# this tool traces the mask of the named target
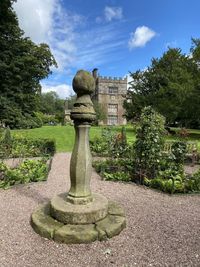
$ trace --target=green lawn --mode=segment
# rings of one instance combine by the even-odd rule
[[[73,146],[74,142],[74,128],[75,127],[67,125],[69,126],[45,126],[41,128],[32,129],[28,130],[12,130],[12,134],[27,137],[36,138],[52,138],[56,140],[56,146],[57,152],[61,152],[72,151]],[[198,143],[199,151],[200,149],[200,130],[189,130],[190,136],[189,140],[193,141],[197,141]],[[132,126],[126,126],[127,141],[132,142],[135,140],[135,133]],[[92,139],[96,136],[100,136],[102,132],[103,127],[96,127],[92,126],[90,132],[90,138]],[[111,128],[113,132],[120,132],[121,128],[122,127],[113,127]],[[167,139],[174,140],[174,137],[166,137]]]
[[[21,130],[12,130],[12,134],[20,136],[35,138],[46,138],[55,139],[56,141],[56,148],[57,152],[60,152],[71,151],[73,147],[74,141],[74,128],[71,126],[45,126],[41,128],[40,128]]]
[[[75,127],[67,125],[69,126],[45,126],[41,128],[22,130],[12,130],[12,134],[15,135],[34,138],[48,138],[55,139],[56,141],[56,146],[57,152],[73,151],[72,150],[74,142],[74,128]],[[102,127],[91,127],[90,133],[90,137],[91,139],[95,137],[96,136],[100,136],[102,131]],[[127,126],[127,138],[130,142],[131,141],[135,139],[135,136],[132,128]],[[121,128],[122,127],[112,127],[113,132],[120,132]]]

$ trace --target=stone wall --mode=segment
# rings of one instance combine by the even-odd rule
[[[102,122],[101,123],[101,124],[108,125],[116,124],[117,125],[122,125],[126,124],[126,120],[124,116],[125,111],[123,108],[123,103],[126,97],[127,89],[127,78],[117,78],[105,77],[99,76],[96,81],[96,92],[94,98],[101,104],[102,104],[104,110],[105,110],[107,117],[107,119]],[[113,93],[109,92],[109,87],[112,88],[118,88],[118,92],[117,93]],[[117,104],[117,110],[112,110],[111,108],[116,106]]]

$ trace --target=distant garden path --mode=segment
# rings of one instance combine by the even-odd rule
[[[122,267],[143,266],[200,266],[200,195],[178,195],[171,196],[140,186],[133,184],[127,184],[102,181],[96,173],[93,173],[93,178],[91,183],[93,192],[97,192],[103,194],[110,199],[117,201],[125,208],[127,219],[127,228],[118,236],[104,242],[96,242],[91,244],[71,245],[58,244],[42,238],[33,231],[29,222],[32,211],[37,208],[38,204],[48,200],[54,195],[69,189],[69,167],[70,153],[57,153],[54,158],[51,171],[47,182],[16,186],[6,191],[0,189],[0,266],[10,267],[14,266],[18,267],[37,266],[102,267],[118,266]]]

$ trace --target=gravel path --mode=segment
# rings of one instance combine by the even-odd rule
[[[70,154],[64,153],[59,153],[54,157],[51,171],[47,182],[36,183],[23,186],[17,186],[6,191],[0,190],[0,267],[8,266],[23,267],[33,266],[36,267],[44,266],[87,267],[97,267],[118,266],[122,267],[143,266],[200,266],[200,195],[176,196],[171,196],[164,194],[136,185],[101,181],[98,175],[93,172],[93,178],[91,184],[93,192],[101,193],[110,199],[115,200],[123,206],[126,212],[127,222],[127,228],[119,235],[107,241],[88,244],[72,245],[58,244],[52,241],[42,238],[33,231],[29,223],[31,213],[39,204],[52,198],[53,195],[63,192],[69,189],[69,166]]]

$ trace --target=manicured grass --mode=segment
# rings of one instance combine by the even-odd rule
[[[102,133],[102,130],[106,128],[103,126],[92,126],[90,132],[90,137],[92,140],[95,136],[99,137],[98,136],[100,137]],[[133,127],[129,125],[127,125],[126,127],[125,125],[126,131],[127,141],[130,142],[136,141],[135,140],[135,133]],[[122,126],[111,126],[110,125],[109,130],[110,128],[113,133],[120,133],[122,128]]]
[[[57,152],[73,151],[72,150],[74,142],[74,128],[71,126],[45,126],[41,128],[30,129],[26,130],[14,130],[13,129],[12,134],[25,137],[36,138],[46,138],[55,139],[56,143],[56,148]]]
[[[72,151],[74,143],[74,128],[75,127],[67,125],[69,126],[45,126],[41,128],[32,129],[26,130],[12,130],[12,134],[27,137],[36,138],[48,138],[55,139],[56,141],[56,146],[57,152],[61,152]],[[200,150],[200,130],[188,130],[190,134],[188,141],[197,141],[199,150]],[[132,126],[128,125],[126,126],[126,130],[127,138],[128,142],[132,142],[135,141],[135,133]],[[92,139],[95,137],[101,136],[102,130],[105,127],[98,127],[92,126],[90,132],[90,138]],[[114,126],[110,128],[114,132],[119,132],[121,131],[121,127],[116,127]],[[166,139],[173,140],[177,138],[172,136],[167,136]]]
[[[45,126],[41,128],[32,129],[18,130],[12,130],[12,134],[15,135],[26,137],[35,138],[48,138],[55,139],[56,141],[56,146],[57,152],[61,152],[72,151],[74,143],[74,127],[69,125],[65,126]],[[90,138],[92,139],[95,137],[101,136],[102,131],[103,127],[97,127],[93,126],[95,127],[91,127],[90,134]],[[127,137],[128,141],[132,141],[136,138],[135,137],[132,127],[127,127]],[[121,128],[122,127],[113,127],[111,128],[113,132],[120,132]]]
[[[188,133],[189,133],[189,137],[188,137],[185,139],[189,142],[197,142],[198,150],[199,152],[200,150],[200,130],[196,129],[187,129]],[[169,140],[173,141],[179,139],[180,141],[180,137],[176,136],[167,136],[166,139]],[[177,132],[181,129],[179,128],[170,128],[176,131]],[[184,138],[183,140],[185,140]]]

